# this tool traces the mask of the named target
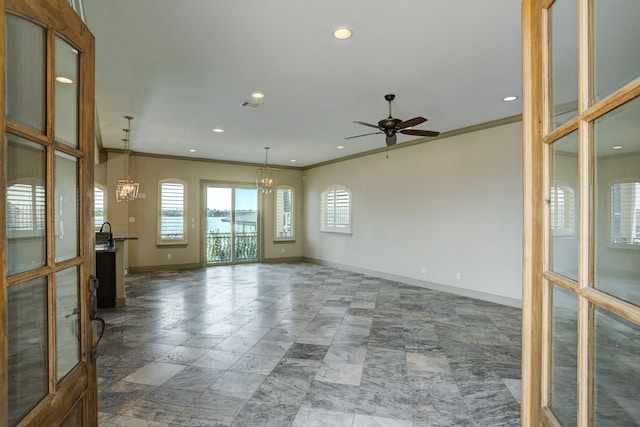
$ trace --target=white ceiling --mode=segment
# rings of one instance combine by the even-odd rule
[[[96,99],[103,147],[123,149],[125,115],[133,115],[131,149],[139,152],[256,163],[264,162],[264,146],[270,146],[269,163],[302,167],[386,146],[384,134],[352,139],[343,138],[376,130],[352,123],[356,120],[374,123],[388,115],[384,94],[395,93],[393,116],[404,120],[421,115],[430,120],[416,128],[445,132],[521,113],[520,1],[513,0],[457,1],[303,0],[85,0],[86,22],[96,38]],[[257,110],[239,106],[257,90],[267,94]],[[331,30],[343,25],[353,30],[353,38],[342,42],[332,38]],[[518,101],[505,103],[503,97],[517,94]],[[398,135],[398,145],[416,137]],[[214,127],[224,128],[224,134],[212,133]]]

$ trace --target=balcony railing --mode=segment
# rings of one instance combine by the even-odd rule
[[[258,247],[258,239],[257,232],[235,232],[235,258],[232,260],[232,233],[227,233],[209,232],[207,235],[207,263],[223,263],[235,261],[258,260],[258,254],[257,249]]]

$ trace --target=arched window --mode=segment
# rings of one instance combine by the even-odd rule
[[[159,182],[159,189],[158,198],[159,204],[158,211],[159,215],[157,244],[161,245],[182,244],[187,243],[186,214],[186,191],[187,185],[185,181],[174,179],[164,179]]]
[[[351,234],[351,229],[352,197],[351,192],[348,188],[341,185],[331,185],[322,192],[321,199],[321,231],[328,232],[344,233]]]
[[[289,186],[279,186],[276,191],[275,214],[275,233],[274,240],[279,241],[286,241],[295,240],[295,209],[294,188]]]

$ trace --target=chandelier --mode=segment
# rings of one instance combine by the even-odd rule
[[[116,198],[117,202],[130,201],[134,200],[137,197],[139,188],[139,183],[134,181],[130,178],[129,171],[130,138],[132,116],[124,116],[128,121],[128,125],[126,129],[123,129],[126,137],[121,140],[124,142],[125,164],[125,179],[119,180],[117,181],[116,194]]]
[[[256,170],[256,186],[258,191],[263,194],[268,194],[272,192],[277,186],[278,176],[279,172],[278,169],[270,168],[268,165],[268,151],[270,147],[265,147],[265,161],[264,166]]]

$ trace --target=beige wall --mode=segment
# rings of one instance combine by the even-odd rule
[[[476,297],[499,296],[498,301],[517,305],[521,299],[522,237],[522,128],[519,122],[390,151],[387,159],[385,153],[379,153],[305,171],[305,256],[314,259],[431,287],[446,286],[449,290]],[[343,184],[352,191],[353,215],[352,236],[347,236],[320,232],[320,194],[330,184]]]
[[[107,162],[96,167],[106,169],[106,173],[96,173],[97,177],[105,176],[108,189],[107,218],[112,225],[115,233],[139,236],[139,240],[128,242],[128,265],[130,269],[137,269],[178,266],[192,266],[201,265],[201,235],[204,218],[201,203],[202,183],[207,182],[217,182],[254,185],[254,174],[256,167],[217,162],[153,157],[133,154],[130,158],[130,166],[131,176],[140,183],[140,194],[144,197],[128,203],[117,203],[115,199],[115,188],[117,180],[122,178],[124,173],[124,155],[117,153],[109,153]],[[187,182],[187,245],[156,246],[158,191],[158,181],[167,178],[176,178]],[[260,218],[265,237],[262,243],[263,260],[294,258],[302,257],[303,228],[299,226],[296,232],[297,240],[292,243],[274,243],[273,238],[274,233],[273,228],[274,216],[273,195],[261,197]],[[293,186],[296,192],[296,223],[302,225],[303,219],[301,192],[302,188],[302,171],[294,169],[280,169],[279,184]],[[171,260],[166,256],[171,253]]]

